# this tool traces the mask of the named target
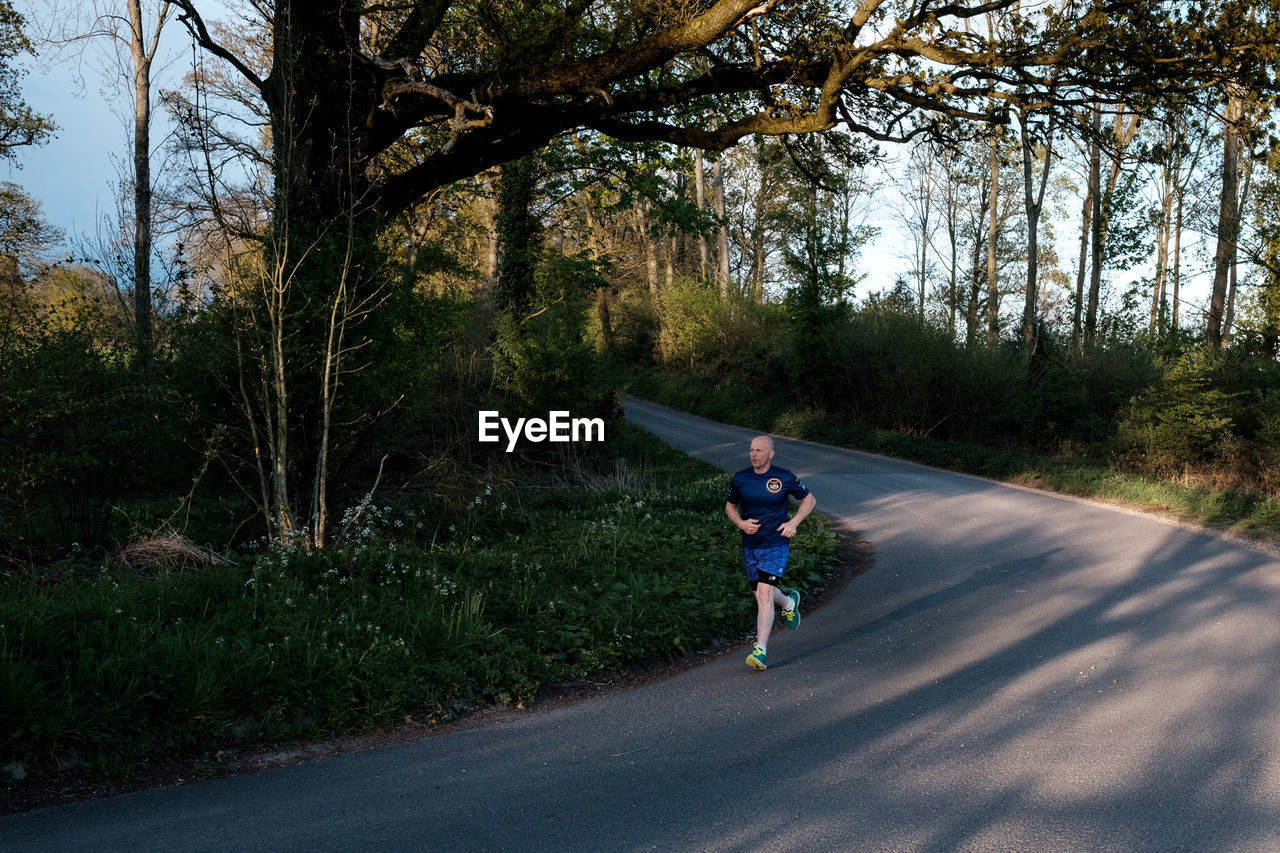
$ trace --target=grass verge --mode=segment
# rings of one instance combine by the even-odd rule
[[[236,558],[199,560],[173,543],[158,551],[174,558],[148,561],[138,555],[104,564],[73,560],[36,578],[10,575],[0,587],[0,765],[23,775],[61,768],[94,777],[127,778],[149,762],[378,729],[409,719],[431,726],[484,706],[522,703],[543,686],[652,659],[673,660],[749,628],[753,604],[740,570],[737,533],[723,518],[724,473],[682,455],[635,428],[622,425],[609,459],[556,466],[556,476],[514,477],[476,489],[467,512],[445,527],[407,501],[363,503],[348,514],[348,535],[338,547],[318,551],[284,548]],[[789,576],[804,590],[820,585],[836,562],[836,535],[817,517],[796,536]]]

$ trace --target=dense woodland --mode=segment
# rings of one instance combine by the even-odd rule
[[[521,463],[475,439],[477,409],[616,417],[618,392],[639,374],[726,395],[742,388],[826,415],[923,436],[1099,457],[1154,476],[1196,478],[1271,494],[1280,431],[1280,154],[1274,144],[1275,4],[1269,0],[994,2],[688,2],[244,0],[235,3],[29,0],[27,19],[0,2],[2,153],[13,160],[53,131],[57,118],[21,101],[15,58],[29,50],[60,61],[92,51],[116,68],[135,122],[121,149],[120,208],[94,237],[56,234],[20,184],[3,185],[0,326],[0,561],[19,572],[85,551],[108,554],[163,533],[180,533],[225,552],[262,540],[323,548],[340,540],[351,509],[380,489],[461,513],[475,486],[514,464],[563,465],[535,452]],[[880,233],[902,234],[896,286],[872,290],[864,248]],[[194,57],[170,80],[151,80],[158,35],[178,29]],[[1207,305],[1184,298],[1191,276],[1212,279]],[[177,129],[160,143],[150,135],[157,112]]]

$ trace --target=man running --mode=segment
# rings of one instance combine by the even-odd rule
[[[757,670],[766,670],[766,648],[775,617],[775,606],[781,606],[788,629],[796,629],[800,622],[798,589],[784,595],[777,586],[786,569],[790,542],[798,526],[816,507],[816,499],[792,472],[772,465],[774,446],[771,437],[760,435],[751,441],[749,452],[751,465],[732,476],[725,511],[727,516],[742,533],[742,547],[746,572],[758,603],[756,643],[745,663]],[[794,516],[788,519],[788,499],[791,495],[802,502]]]

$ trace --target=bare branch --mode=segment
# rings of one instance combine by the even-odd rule
[[[172,0],[173,4],[182,10],[178,18],[188,29],[202,47],[230,64],[256,88],[265,95],[266,88],[265,83],[246,63],[243,59],[212,38],[202,16],[196,9],[193,0]]]

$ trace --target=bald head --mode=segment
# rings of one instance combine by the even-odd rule
[[[749,455],[753,470],[757,473],[765,473],[771,465],[771,461],[774,455],[774,444],[772,438],[766,435],[760,435],[753,439],[750,444]]]

